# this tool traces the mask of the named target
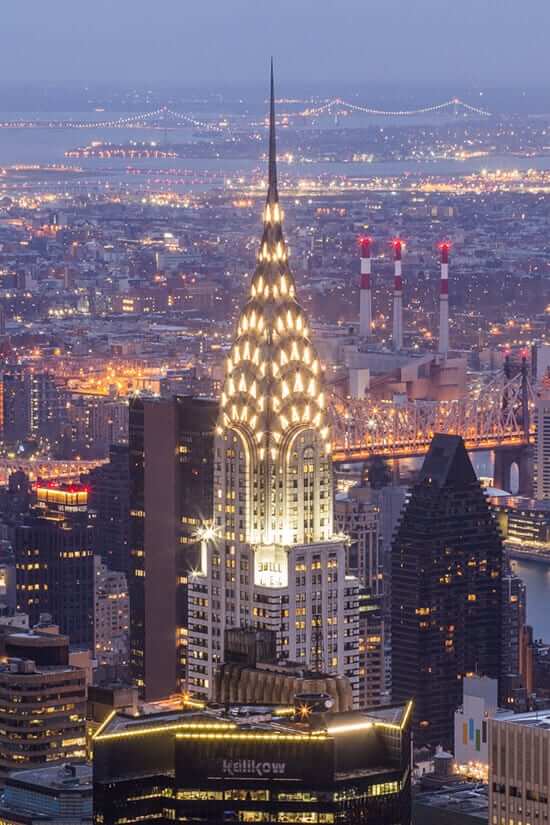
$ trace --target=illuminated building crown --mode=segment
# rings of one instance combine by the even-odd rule
[[[247,301],[239,319],[235,339],[228,358],[221,407],[220,433],[227,444],[234,443],[244,450],[248,496],[246,519],[246,541],[287,544],[293,541],[312,541],[325,539],[331,534],[332,518],[318,502],[309,501],[312,496],[319,497],[331,507],[332,491],[320,489],[330,485],[330,436],[319,359],[311,342],[308,322],[296,298],[295,283],[288,264],[288,252],[282,230],[282,217],[277,188],[274,82],[272,64],[269,134],[269,177],[261,243]],[[304,486],[303,468],[307,474],[311,473]]]

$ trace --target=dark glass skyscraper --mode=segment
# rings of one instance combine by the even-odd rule
[[[31,625],[38,624],[42,613],[49,613],[64,635],[69,636],[71,644],[91,647],[93,643],[94,572],[92,542],[92,527],[88,524],[87,505],[87,488],[81,485],[56,485],[51,481],[36,486],[36,503],[27,517],[16,527],[15,540],[17,595],[17,609],[29,615]]]
[[[435,435],[395,536],[392,551],[392,655],[393,701],[415,697],[414,723],[417,743],[452,745],[454,711],[461,701],[462,677],[469,672],[499,678],[501,671],[501,586],[503,551],[500,535],[461,438],[449,435]]]
[[[130,601],[131,665],[134,681],[148,700],[161,699],[185,686],[187,662],[187,574],[200,565],[200,543],[196,536],[197,530],[213,518],[213,440],[218,411],[218,403],[208,399],[176,396],[168,399],[135,400],[130,407],[129,447],[130,455],[130,530],[132,569],[130,576]]]
[[[4,374],[2,379],[3,387],[3,428],[2,439],[9,444],[15,444],[30,436],[31,427],[30,387],[29,375],[19,368],[15,368]]]
[[[130,567],[129,530],[129,452],[127,445],[116,444],[110,446],[108,463],[101,465],[90,472],[88,481],[90,488],[89,509],[93,519],[94,531],[94,550],[97,555],[101,555],[104,561],[111,570],[122,571],[128,575]]]

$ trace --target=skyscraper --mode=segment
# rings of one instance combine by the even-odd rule
[[[49,373],[16,367],[4,373],[2,380],[3,388],[2,398],[3,404],[4,440],[9,443],[15,443],[29,437],[48,439],[52,445],[58,439],[64,418],[63,396],[53,376]]]
[[[532,630],[527,624],[527,589],[525,583],[509,569],[504,566],[502,579],[501,664],[500,699],[502,708],[507,705],[516,711],[526,709],[529,695],[533,692],[534,683],[533,662],[533,647],[531,642]]]
[[[28,614],[32,625],[37,624],[42,613],[49,613],[62,632],[68,636],[72,644],[93,647],[93,609],[94,575],[92,540],[92,530],[87,518],[87,488],[81,485],[58,485],[50,481],[36,485],[36,505],[15,531],[15,546],[17,586],[17,609]]]
[[[334,513],[337,530],[348,537],[347,558],[347,572],[357,577],[361,585],[359,599],[359,707],[371,707],[383,703],[385,692],[385,625],[383,611],[385,585],[383,574],[382,540],[381,535],[380,492],[364,485],[358,485],[336,495]]]
[[[109,462],[93,469],[87,477],[90,489],[89,507],[94,526],[94,552],[101,556],[111,570],[120,571],[129,574],[130,568],[129,527],[130,520],[129,508],[129,453],[127,445],[111,445],[109,452]]]
[[[60,436],[65,414],[64,401],[64,396],[57,384],[54,376],[47,372],[37,372],[31,371],[28,377],[28,383],[30,395],[30,429],[32,437],[42,437],[48,439],[51,444],[55,444]]]
[[[358,625],[358,579],[346,576],[345,543],[333,530],[331,444],[321,367],[311,340],[308,322],[298,301],[284,237],[277,185],[274,91],[272,72],[269,141],[269,183],[256,268],[227,361],[215,445],[214,522],[201,528],[202,548],[199,570],[189,579],[189,687],[193,692],[207,696],[211,693],[215,668],[223,659],[223,632],[226,627],[254,624],[277,632],[278,655],[314,668],[348,676],[357,695]]]
[[[550,378],[544,378],[542,391],[536,402],[535,414],[536,418],[536,475],[535,496],[537,500],[550,499]]]
[[[3,388],[3,440],[9,444],[14,444],[29,437],[31,429],[31,416],[29,382],[29,375],[20,368],[16,368],[4,373],[2,378]]]
[[[374,491],[364,485],[357,485],[346,492],[337,494],[334,507],[335,524],[339,531],[347,535],[350,543],[348,550],[348,571],[359,579],[362,586],[367,588],[373,596],[383,596],[383,577],[380,520],[379,491]]]
[[[131,571],[129,576],[130,608],[131,667],[134,681],[148,700],[160,699],[185,687],[187,672],[188,605],[187,584],[189,571],[200,566],[200,544],[195,532],[201,524],[211,522],[213,509],[213,439],[218,410],[217,402],[210,399],[176,396],[168,399],[137,399],[131,403],[129,440],[130,460]]]
[[[100,556],[94,556],[95,583],[94,588],[94,656],[99,666],[104,666],[106,673],[110,673],[110,678],[120,678],[120,675],[127,676],[128,659],[129,605],[128,589],[126,576],[123,572],[110,570],[102,561]]]
[[[392,651],[393,701],[405,696],[415,698],[416,743],[452,745],[453,713],[461,701],[463,676],[474,673],[499,679],[501,671],[501,585],[503,548],[497,526],[460,436],[435,435],[395,536],[392,554]]]

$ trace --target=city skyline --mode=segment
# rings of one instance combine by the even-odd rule
[[[550,762],[544,750],[550,712],[550,110],[542,80],[550,70],[546,44],[550,9],[510,0],[384,0],[281,0],[277,3],[98,0],[88,8],[61,0],[52,9],[30,0],[25,8],[8,7],[0,37],[0,686],[5,724],[0,736],[0,822],[19,823],[25,793],[39,812],[67,813],[76,825],[165,821],[425,825],[429,822],[499,822],[506,806],[512,825],[545,818]]]

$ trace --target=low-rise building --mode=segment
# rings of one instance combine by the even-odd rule
[[[66,665],[40,665],[30,659],[10,658],[0,665],[0,784],[4,783],[10,771],[85,758],[86,675],[84,670]]]
[[[463,704],[455,711],[454,720],[454,752],[456,764],[461,771],[467,773],[476,773],[486,778],[489,760],[488,749],[488,729],[489,719],[494,718],[498,711],[498,681],[487,677],[470,676],[463,678]]]
[[[412,821],[413,825],[487,825],[488,800],[486,787],[467,783],[446,786],[441,789],[430,790],[415,795],[413,805],[413,814]]]
[[[69,825],[91,825],[93,813],[92,770],[90,764],[68,763],[61,766],[49,766],[32,770],[20,771],[15,772],[8,777],[0,807],[0,820],[3,825]]]
[[[489,823],[504,824],[524,825],[547,822],[550,818],[550,711],[541,710],[520,714],[508,714],[489,721]]]

